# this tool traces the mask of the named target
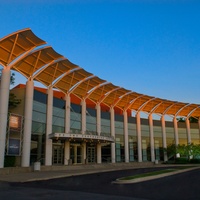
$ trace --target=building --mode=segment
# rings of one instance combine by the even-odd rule
[[[161,160],[167,161],[167,156],[162,149],[167,147],[168,144],[185,144],[192,143],[199,144],[200,138],[200,123],[189,123],[189,117],[194,117],[199,119],[200,113],[199,105],[172,101],[141,94],[119,87],[97,77],[71,62],[63,56],[54,51],[52,47],[45,46],[46,42],[37,37],[30,29],[24,29],[11,34],[5,37],[0,40],[0,63],[3,69],[1,78],[0,95],[0,168],[4,168],[4,158],[11,156],[15,156],[15,166],[29,167],[34,162],[39,161],[44,165],[48,166],[55,165],[63,165],[111,162],[139,162]],[[15,108],[8,112],[10,77],[10,70],[15,70],[28,79],[26,85],[21,84],[10,90],[17,98],[21,99],[21,103]],[[44,88],[39,88],[34,86],[34,81],[38,81],[44,85]],[[144,112],[148,114],[148,119],[140,118],[140,112]],[[185,123],[177,121],[177,117],[181,117],[185,118]],[[173,121],[166,121],[164,116],[171,116]],[[154,114],[160,116],[160,120],[153,119]]]

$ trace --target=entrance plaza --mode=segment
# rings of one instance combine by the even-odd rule
[[[167,100],[134,92],[115,85],[100,78],[72,63],[66,58],[58,53],[51,47],[46,45],[46,42],[39,38],[29,29],[24,29],[11,34],[0,39],[0,63],[2,70],[0,86],[0,168],[4,168],[6,161],[13,160],[13,167],[29,167],[38,162],[43,166],[57,166],[85,164],[122,163],[140,162],[138,163],[161,161],[168,161],[167,154],[162,150],[171,144],[199,144],[200,138],[200,105]],[[27,79],[26,84],[20,84],[10,90],[10,82],[11,70],[21,74]],[[20,102],[16,107],[9,107],[9,93],[13,93]],[[189,117],[197,118],[197,123],[190,123]],[[37,87],[36,82],[42,83],[44,87]],[[142,118],[142,113],[148,114],[148,118]],[[184,118],[184,122],[179,122],[177,118]],[[171,117],[171,122],[165,119]]]

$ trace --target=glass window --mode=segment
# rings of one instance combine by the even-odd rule
[[[102,134],[106,134],[110,135],[110,131],[111,133],[110,128],[110,120],[105,119],[101,118],[101,132]]]
[[[71,120],[70,121],[70,128],[73,129],[81,130],[81,114],[79,113],[71,112],[70,115]]]
[[[191,129],[191,142],[195,144],[199,144],[200,142],[200,135],[198,127],[197,129]]]
[[[174,128],[172,127],[166,127],[166,136],[167,146],[171,144],[175,144],[174,132]]]

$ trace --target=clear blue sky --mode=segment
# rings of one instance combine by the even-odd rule
[[[44,40],[58,52],[65,56],[72,62],[101,78],[130,90],[149,95],[165,99],[174,100],[191,103],[200,103],[200,1],[186,0],[118,0],[42,0],[0,0],[0,22],[1,26],[0,33],[0,38],[15,31],[29,27],[39,37]],[[16,84],[22,81],[21,77],[16,74]]]

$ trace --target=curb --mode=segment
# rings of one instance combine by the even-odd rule
[[[182,169],[172,172],[168,172],[167,174],[167,172],[163,174],[161,174],[150,176],[145,177],[137,178],[130,180],[122,180],[120,179],[124,177],[122,177],[112,182],[114,184],[129,184],[141,182],[152,180],[165,177],[174,175],[182,173],[193,170],[198,169],[200,169],[200,167],[192,167],[187,169]]]

